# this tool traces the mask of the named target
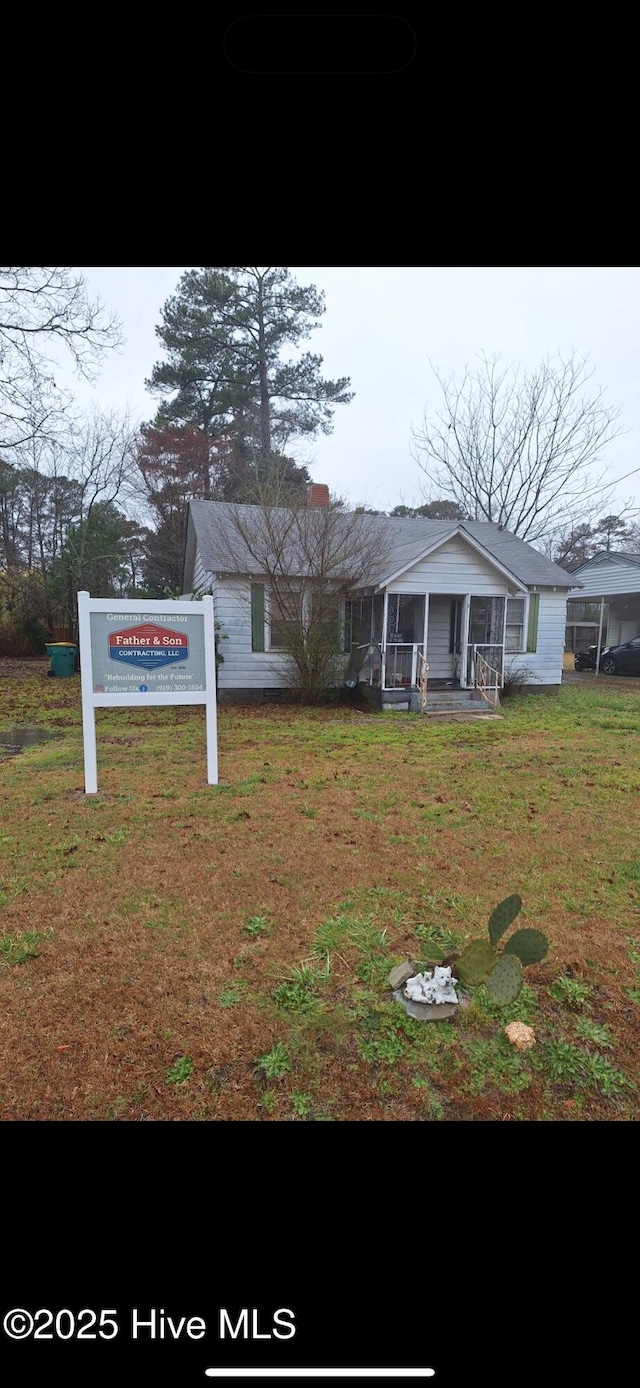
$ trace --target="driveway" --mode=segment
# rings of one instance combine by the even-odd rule
[[[632,689],[640,693],[640,676],[610,676],[600,673],[596,676],[595,671],[570,671],[564,670],[561,683],[572,683],[577,684],[590,683],[596,683],[605,687]]]

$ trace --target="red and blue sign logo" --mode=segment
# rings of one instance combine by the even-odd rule
[[[189,655],[188,637],[186,633],[167,628],[151,623],[110,632],[108,640],[109,657],[122,665],[126,665],[133,670],[160,670],[164,672],[177,663],[188,659]]]

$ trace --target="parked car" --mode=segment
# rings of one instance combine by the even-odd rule
[[[607,647],[602,651],[599,668],[604,673],[608,675],[625,674],[640,674],[640,637],[619,645]]]
[[[595,670],[596,666],[597,650],[597,645],[591,645],[585,651],[575,652],[574,667],[576,671],[589,670],[587,669]]]

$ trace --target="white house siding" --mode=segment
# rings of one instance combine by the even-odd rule
[[[612,597],[619,594],[640,593],[640,564],[626,564],[617,561],[604,559],[581,570],[576,570],[573,575],[576,583],[582,585],[570,591],[570,597],[580,600],[598,599],[604,596]]]
[[[626,641],[634,639],[640,634],[640,595],[623,596],[611,602],[609,610],[609,621],[607,627],[606,637],[608,645],[621,644]]]
[[[477,552],[459,536],[455,536],[430,555],[410,568],[388,587],[389,593],[421,593],[460,594],[469,593],[480,596],[505,595],[519,591],[515,579],[512,585]]]
[[[609,630],[607,634],[607,645],[613,645],[622,644],[638,637],[639,631],[639,624],[637,619],[625,620],[611,619],[609,626]]]
[[[468,546],[455,538],[388,588],[390,592],[430,592],[428,656],[431,678],[448,678],[451,674],[449,646],[450,595],[468,592],[483,596],[509,594],[508,583]],[[251,579],[232,576],[216,577],[204,568],[200,556],[196,553],[193,578],[194,588],[209,587],[213,588],[215,617],[227,639],[219,647],[225,660],[218,673],[219,689],[257,690],[280,688],[287,686],[286,657],[275,652],[254,653],[251,648]],[[540,600],[537,652],[506,656],[506,663],[515,667],[525,666],[532,671],[532,682],[552,685],[561,683],[566,619],[566,592],[540,589]]]
[[[533,684],[556,685],[561,684],[567,608],[565,590],[539,589],[540,594],[537,648],[536,653],[509,654],[505,656],[505,668],[521,669],[524,667],[532,672],[531,677],[527,682]]]
[[[220,690],[230,689],[257,690],[286,687],[290,681],[286,678],[287,657],[275,652],[253,652],[251,629],[251,579],[232,576],[220,576],[216,581],[214,593],[215,616],[222,629],[221,634],[228,638],[219,645],[224,661],[218,672],[218,686]]]
[[[434,595],[429,598],[427,653],[430,680],[452,678],[454,657],[449,650],[450,640],[451,598]]]

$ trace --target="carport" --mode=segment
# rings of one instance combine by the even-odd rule
[[[606,629],[606,646],[621,645],[640,636],[640,555],[626,554],[605,550],[572,570],[577,589],[569,591],[567,602],[567,629],[576,630],[584,612],[589,609],[590,622],[582,624],[592,627],[593,644],[597,644],[596,666],[595,675],[599,674],[600,655],[604,645],[603,634]]]

